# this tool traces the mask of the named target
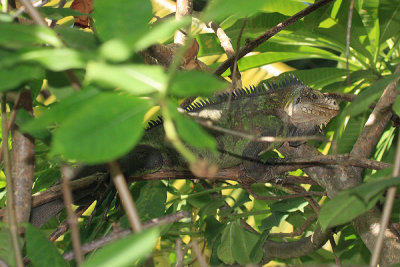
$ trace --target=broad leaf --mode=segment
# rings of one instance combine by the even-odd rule
[[[31,25],[26,25],[11,23],[4,23],[0,21],[0,46],[9,47],[7,48],[15,49],[19,47],[33,47],[40,44],[49,45],[56,47],[61,47],[62,43],[61,42],[54,31],[46,27]]]
[[[94,97],[87,101],[81,108],[74,112],[54,131],[54,136],[51,151],[52,154],[61,154],[70,159],[75,159],[83,162],[92,164],[106,162],[122,156],[130,150],[138,142],[144,131],[142,124],[144,115],[151,106],[149,101],[128,95],[123,95],[112,93],[104,93]]]
[[[366,183],[349,190],[342,191],[336,196],[321,208],[318,218],[323,229],[349,222],[373,207],[379,199],[384,190],[388,187],[400,184],[400,178],[393,178],[389,179],[381,179]]]
[[[186,72],[180,72],[175,76],[170,89],[169,92],[171,95],[182,98],[193,96],[210,96],[216,91],[225,89],[230,85],[218,79],[213,75],[198,71],[188,71]]]
[[[120,240],[114,242],[101,249],[90,258],[84,262],[83,267],[102,267],[113,266],[117,267],[128,266],[134,266],[140,260],[145,258],[154,248],[159,237],[159,232],[157,228],[153,228],[137,234],[133,234]]]
[[[95,22],[95,27],[101,40],[106,41],[115,38],[121,38],[125,40],[134,41],[148,30],[148,23],[152,16],[152,7],[150,1],[132,0],[116,0],[112,1],[104,0],[96,0],[94,3],[94,11],[93,15]]]
[[[118,88],[129,92],[136,95],[147,94],[162,90],[166,85],[167,78],[162,67],[158,66],[136,65],[122,65],[116,66],[98,62],[90,62],[87,67],[87,72],[85,78],[87,82],[95,82],[103,86],[110,87],[111,89]]]
[[[28,224],[26,228],[26,245],[27,255],[31,261],[34,266],[48,266],[50,262],[51,265],[56,267],[61,266],[68,266],[68,265],[54,245],[54,244],[50,242],[43,232]]]
[[[201,127],[196,123],[192,120],[180,114],[176,114],[174,118],[176,123],[177,131],[180,137],[188,144],[194,147],[203,148],[216,149],[216,143],[215,139],[205,132],[202,127]]]
[[[210,1],[207,6],[205,12],[204,11],[205,16],[204,20],[213,20],[217,21],[225,18],[230,15],[234,15],[238,17],[242,17],[256,13],[261,11],[262,7],[267,4],[262,0],[255,0],[248,2],[237,0],[223,1],[225,0],[219,0],[215,1]]]
[[[166,186],[160,181],[150,181],[141,188],[139,197],[136,202],[137,209],[139,214],[142,221],[146,221],[163,216],[165,213],[165,206],[167,197],[167,193]]]
[[[251,263],[257,263],[252,260],[261,260],[261,257],[259,257],[259,253],[252,259],[250,258],[252,251],[258,240],[257,236],[243,229],[238,222],[232,222],[226,226],[223,232],[220,245],[217,252],[220,259],[226,264],[232,264],[237,261],[239,264],[244,265]]]
[[[3,69],[0,69],[0,91],[15,89],[23,83],[33,79],[42,79],[44,75],[44,70],[40,67],[36,65],[32,64],[22,64],[11,67]]]

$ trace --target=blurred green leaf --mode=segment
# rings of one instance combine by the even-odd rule
[[[62,102],[54,104],[50,108],[34,119],[31,120],[20,126],[20,130],[29,133],[34,136],[41,133],[46,130],[48,126],[62,123],[66,119],[75,111],[85,104],[86,102],[100,94],[98,90],[92,87],[81,88],[81,91],[80,91],[63,100]]]
[[[49,28],[40,26],[30,25],[17,24],[13,23],[5,23],[0,21],[0,46],[3,46],[12,49],[23,47],[33,47],[40,44],[49,45],[56,47],[61,47],[62,43],[61,42],[54,31]]]
[[[398,29],[400,28],[400,7],[398,1],[392,0],[380,0],[379,3],[379,12],[378,10],[379,17],[379,21],[380,43],[384,42],[390,38],[399,38],[400,34]]]
[[[37,7],[38,11],[41,13],[42,17],[49,19],[55,20],[59,20],[65,17],[70,16],[86,16],[90,17],[92,15],[88,14],[85,14],[70,8],[62,8],[46,6],[41,6],[43,7]]]
[[[54,244],[50,242],[46,236],[42,232],[31,225],[27,223],[26,230],[26,245],[27,255],[31,261],[34,266],[48,266],[50,262],[52,266],[68,266],[67,262],[63,258],[60,253],[54,245]]]
[[[60,36],[65,44],[70,48],[82,51],[82,50],[93,51],[98,48],[99,42],[97,38],[96,35],[90,32],[79,30],[79,29],[62,26],[60,26],[55,28],[55,30]]]
[[[232,0],[228,1],[220,0],[214,1],[209,1],[204,12],[204,21],[211,20],[218,21],[227,17],[230,15],[234,15],[238,17],[242,17],[256,13],[261,11],[263,6],[267,5],[265,1],[261,0],[253,0],[249,2],[246,2],[238,0]]]
[[[166,86],[167,78],[163,68],[159,66],[137,65],[122,65],[116,66],[98,62],[90,62],[87,67],[87,72],[85,78],[87,82],[94,82],[104,86],[111,87],[111,89],[118,88],[129,92],[130,93],[137,95],[147,94],[163,90]]]
[[[135,41],[134,47],[135,51],[139,51],[144,49],[150,46],[150,45],[158,43],[163,40],[172,36],[176,30],[182,27],[186,26],[191,23],[191,18],[185,17],[178,20],[174,18],[168,18],[158,23],[153,24],[153,28],[147,33],[140,38],[136,43]]]
[[[138,234],[133,234],[120,240],[118,240],[108,245],[101,249],[97,252],[82,265],[84,267],[103,267],[113,266],[117,267],[128,266],[133,266],[140,260],[145,258],[155,248],[159,235],[159,231],[157,228],[153,228],[142,232]]]
[[[196,71],[187,71],[185,72],[178,72],[174,78],[171,87],[169,91],[170,94],[177,97],[182,98],[193,96],[210,96],[214,93],[219,90],[223,90],[230,86],[229,84],[218,79],[213,75],[204,72]]]
[[[47,48],[37,48],[39,49],[34,49],[20,52],[12,54],[7,57],[3,58],[0,62],[0,67],[9,67],[13,65],[24,63],[38,63],[50,70],[57,71],[62,71],[70,69],[79,68],[84,68],[86,61],[93,55],[89,53],[84,54],[72,49],[64,48],[55,49]]]
[[[44,70],[40,67],[36,65],[32,64],[23,64],[25,65],[20,64],[15,66],[3,69],[0,69],[0,91],[4,91],[13,89],[17,89],[17,87],[23,83],[28,81],[32,79],[42,79],[44,76]]]
[[[77,110],[70,115],[54,132],[51,150],[51,154],[62,154],[67,158],[76,160],[91,164],[107,162],[124,155],[139,141],[144,131],[142,126],[143,118],[145,114],[151,106],[150,101],[131,96],[112,93],[102,93],[88,100]]]
[[[205,132],[201,126],[200,126],[192,120],[184,116],[177,113],[174,118],[179,136],[188,144],[194,147],[203,148],[216,149],[216,143],[215,139]]]
[[[384,190],[388,187],[400,184],[400,178],[395,178],[374,180],[374,181],[365,183],[349,190],[342,191],[336,196],[328,202],[321,208],[318,218],[323,229],[346,223],[357,217],[373,207],[379,199]]]
[[[130,42],[135,40],[148,31],[148,23],[152,17],[152,6],[149,1],[133,0],[116,0],[112,1],[104,0],[96,0],[94,3],[94,9],[93,16],[97,33],[102,41],[106,41],[115,38],[121,38]]]

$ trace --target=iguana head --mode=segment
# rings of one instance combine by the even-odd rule
[[[291,93],[288,101],[285,107],[285,112],[288,114],[293,125],[305,132],[310,131],[318,126],[325,125],[334,117],[339,113],[339,106],[336,101],[316,90],[304,85],[297,85],[296,89]]]

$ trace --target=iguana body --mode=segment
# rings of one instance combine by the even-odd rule
[[[293,76],[289,76],[288,80],[283,81],[280,85],[274,84],[263,85],[246,89],[238,89],[234,91],[229,101],[229,93],[218,95],[214,99],[191,104],[184,110],[186,115],[197,120],[211,121],[213,126],[229,130],[234,132],[247,134],[256,137],[266,136],[279,137],[310,135],[316,134],[320,129],[321,125],[330,121],[340,111],[336,101],[303,84]],[[277,147],[281,143],[272,143],[251,141],[250,139],[220,132],[212,129],[206,130],[213,135],[218,145],[218,154],[208,150],[191,148],[194,153],[198,156],[218,165],[219,168],[228,168],[243,163],[248,176],[258,180],[269,180],[264,176],[263,169],[267,166],[263,166],[259,157],[260,152]],[[152,148],[152,156],[155,164],[151,166],[148,161],[144,167],[135,166],[136,171],[130,168],[129,173],[138,172],[155,171],[159,169],[188,169],[187,163],[165,140],[164,128],[161,120],[157,121],[152,121],[143,138],[141,144]],[[137,152],[133,151],[128,158],[136,156]],[[124,165],[128,165],[133,160],[124,161]]]
[[[210,100],[192,104],[187,107],[184,113],[188,116],[200,120],[211,121],[214,126],[241,133],[249,134],[253,136],[270,136],[285,137],[317,134],[321,125],[330,121],[340,111],[336,102],[323,94],[306,86],[293,76],[279,84],[265,85],[248,89],[237,89],[229,98],[229,93],[225,93]],[[217,153],[204,149],[189,148],[198,156],[204,158],[221,168],[227,168],[242,164],[247,175],[253,179],[265,181],[271,177],[266,176],[267,165],[263,164],[259,157],[259,153],[280,145],[263,142],[252,141],[247,138],[240,137],[211,129],[206,130],[216,138],[219,153]],[[188,169],[186,161],[172,147],[165,139],[164,129],[161,121],[150,121],[150,126],[146,131],[140,144],[119,162],[126,175],[138,175],[151,172],[155,172],[161,169],[177,170]],[[94,171],[107,170],[103,167],[95,166],[86,169],[80,173],[81,177],[89,174]],[[31,221],[38,217],[33,209]]]

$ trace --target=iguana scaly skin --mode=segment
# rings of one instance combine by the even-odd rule
[[[279,84],[266,84],[256,87],[234,90],[229,102],[229,92],[219,95],[212,99],[191,104],[184,110],[184,114],[197,120],[211,121],[214,126],[258,137],[264,136],[283,137],[314,135],[321,129],[321,125],[329,122],[339,111],[339,107],[336,101],[305,85],[293,76],[289,76]],[[259,156],[260,152],[278,147],[281,143],[273,143],[250,141],[249,139],[207,129],[209,133],[213,135],[218,145],[218,153],[203,149],[190,148],[196,155],[218,165],[219,168],[229,168],[242,163],[248,176],[257,180],[269,180],[264,171],[268,166],[262,164]],[[146,166],[135,166],[136,170],[130,169],[130,173],[140,173],[162,169],[188,169],[187,163],[170,145],[166,144],[164,130],[162,126],[162,120],[151,121],[141,143],[149,148],[149,156],[155,164],[151,165],[151,160],[146,162]],[[126,159],[137,156],[135,149]],[[130,160],[123,165],[133,161]]]
[[[197,120],[211,121],[213,125],[233,131],[244,133],[259,137],[264,136],[287,137],[296,136],[313,135],[320,131],[321,125],[329,122],[339,111],[339,107],[335,100],[305,85],[293,76],[289,76],[279,84],[266,84],[256,87],[235,90],[230,97],[228,93],[219,95],[210,100],[193,103],[184,110],[184,114]],[[281,143],[270,143],[255,141],[214,130],[206,129],[217,140],[218,153],[204,149],[197,149],[189,147],[196,155],[218,165],[219,168],[227,168],[242,164],[247,175],[252,178],[259,181],[268,181],[271,177],[266,176],[268,166],[260,161],[259,154],[264,151],[278,147]],[[157,171],[161,169],[177,170],[188,169],[188,164],[165,139],[164,129],[162,125],[162,119],[150,122],[140,144],[119,162],[126,175],[138,175]],[[106,167],[92,166],[80,173],[80,178],[94,171],[106,171]],[[33,209],[31,220],[38,217]]]

